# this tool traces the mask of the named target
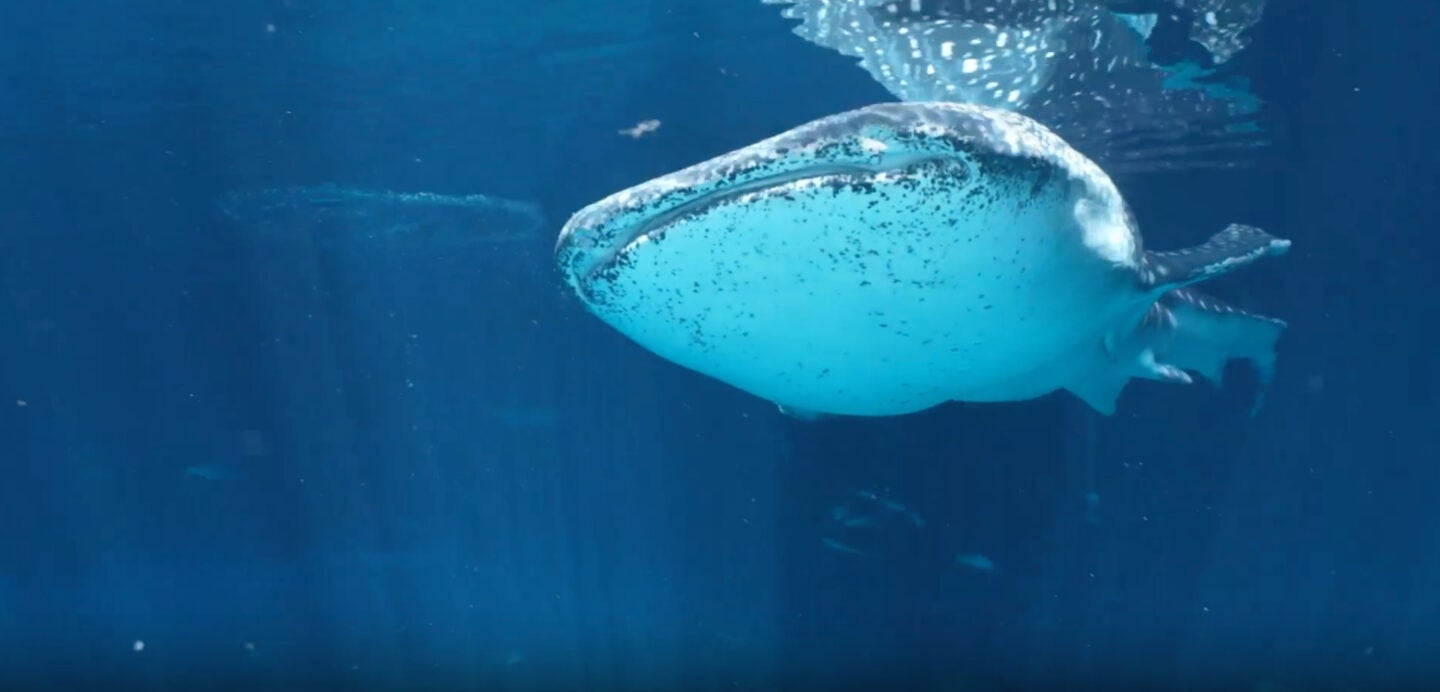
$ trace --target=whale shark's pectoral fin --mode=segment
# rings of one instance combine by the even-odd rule
[[[1142,281],[1158,298],[1171,290],[1181,288],[1245,266],[1264,257],[1283,254],[1288,250],[1291,244],[1289,240],[1277,238],[1258,228],[1239,224],[1232,224],[1200,246],[1177,251],[1163,252],[1147,252],[1142,262]]]
[[[1125,340],[1125,348],[1122,353],[1116,354],[1110,345],[1106,344],[1108,367],[1079,382],[1070,385],[1065,388],[1101,414],[1109,416],[1114,414],[1119,396],[1130,380],[1136,377],[1178,384],[1190,384],[1193,380],[1180,366],[1159,360],[1153,344],[1144,343],[1141,339],[1130,337]],[[1146,324],[1151,320],[1147,317]]]
[[[1106,359],[1112,366],[1066,388],[1103,415],[1113,415],[1118,397],[1130,379],[1141,378],[1180,384],[1192,384],[1191,371],[1218,387],[1222,384],[1225,365],[1231,360],[1247,360],[1255,367],[1261,388],[1250,414],[1255,414],[1263,403],[1265,389],[1273,376],[1276,361],[1275,344],[1286,325],[1284,321],[1250,313],[1189,289],[1177,289],[1166,293],[1150,310],[1133,331],[1105,344]]]
[[[1190,285],[1247,265],[1263,257],[1282,254],[1290,249],[1290,241],[1274,237],[1259,228],[1238,224],[1232,224],[1202,245],[1181,251],[1145,254],[1141,279],[1158,299],[1155,306],[1138,327],[1126,352],[1139,354],[1152,349],[1156,362],[1198,373],[1219,386],[1226,361],[1234,359],[1248,360],[1256,367],[1263,389],[1251,413],[1256,413],[1263,402],[1264,387],[1272,377],[1275,360],[1274,345],[1285,325],[1284,321],[1251,314],[1185,288]]]
[[[1255,414],[1263,403],[1264,393],[1273,375],[1277,358],[1274,345],[1287,325],[1284,321],[1247,312],[1191,290],[1175,290],[1166,294],[1156,306],[1169,315],[1162,332],[1149,337],[1156,342],[1156,353],[1165,363],[1197,373],[1217,387],[1222,384],[1225,364],[1231,360],[1247,360],[1255,367],[1261,389],[1250,414]]]

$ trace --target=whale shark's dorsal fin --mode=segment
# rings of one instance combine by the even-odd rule
[[[1275,237],[1256,227],[1239,224],[1232,224],[1200,246],[1175,251],[1163,252],[1147,252],[1142,261],[1141,281],[1158,298],[1164,294],[1247,265],[1263,257],[1283,254],[1290,248],[1291,241]]]

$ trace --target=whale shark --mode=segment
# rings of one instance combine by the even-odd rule
[[[1243,33],[1261,18],[1264,0],[841,0],[761,0],[766,4],[784,5],[783,16],[801,22],[792,30],[803,39],[851,58],[898,100],[978,103],[1018,111],[1040,121],[1115,176],[1162,170],[1240,167],[1256,161],[1269,142],[1270,119],[1246,80],[1221,66],[1246,45]],[[1206,55],[1162,60],[1152,44],[1187,30]]]
[[[1146,250],[1132,212],[1104,170],[1039,122],[1009,109],[951,102],[881,103],[815,120],[765,140],[610,195],[576,212],[560,230],[555,259],[567,285],[594,316],[653,353],[774,403],[797,417],[906,415],[949,402],[1019,402],[1066,390],[1107,416],[1130,379],[1190,384],[1193,372],[1217,384],[1228,360],[1249,361],[1268,382],[1284,322],[1229,306],[1194,290],[1193,285],[1288,250],[1290,243],[1251,226],[1234,223],[1197,247],[1162,253]]]

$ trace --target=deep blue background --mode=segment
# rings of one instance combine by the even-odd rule
[[[1135,383],[1108,420],[1063,395],[1017,405],[949,406],[905,418],[804,423],[781,417],[770,405],[658,360],[591,318],[560,289],[548,236],[570,212],[612,191],[839,110],[888,99],[861,69],[792,35],[776,9],[753,2],[398,2],[59,2],[0,5],[0,677],[0,683],[101,681],[156,686],[197,678],[242,678],[251,686],[340,679],[357,686],[469,684],[722,687],[801,680],[973,680],[1008,685],[1139,675],[1163,682],[1395,685],[1440,678],[1440,544],[1435,345],[1440,180],[1434,165],[1440,4],[1275,0],[1239,65],[1275,110],[1280,143],[1261,165],[1241,172],[1171,174],[1121,181],[1153,247],[1192,245],[1233,220],[1262,226],[1295,242],[1292,254],[1222,281],[1213,292],[1290,322],[1266,408],[1247,418],[1250,381],[1219,391]],[[487,194],[539,202],[550,222],[533,244],[318,243],[305,232],[262,235],[216,211],[226,190],[326,183],[373,189]],[[927,517],[927,530],[897,537],[882,560],[852,560],[821,545],[828,508],[857,487],[883,492]],[[999,568],[987,574],[951,564],[956,553],[985,553]],[[649,117],[664,122],[658,133],[635,141],[615,132]],[[238,478],[207,481],[184,472],[195,465],[234,469]],[[1085,493],[1100,495],[1098,522],[1086,522]]]

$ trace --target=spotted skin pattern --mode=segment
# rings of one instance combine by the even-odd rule
[[[1013,112],[953,103],[883,104],[833,116],[608,197],[578,212],[563,229],[556,250],[561,272],[591,312],[651,352],[797,411],[857,415],[890,415],[919,411],[950,400],[1007,401],[1033,398],[1107,371],[1122,380],[1139,375],[1124,361],[1137,341],[1129,337],[1165,293],[1258,257],[1269,236],[1240,234],[1180,258],[1146,253],[1122,198],[1104,172],[1035,122]]]
[[[783,16],[799,22],[792,28],[799,37],[853,59],[897,100],[976,103],[1018,111],[1047,125],[1114,174],[1185,168],[1233,167],[1251,160],[1267,142],[1262,104],[1247,84],[1190,61],[1161,65],[1152,61],[1155,51],[1149,40],[1158,25],[1166,36],[1186,30],[1222,64],[1246,45],[1244,33],[1262,17],[1264,0],[1150,0],[1143,3],[1097,0],[761,0],[782,7]]]

